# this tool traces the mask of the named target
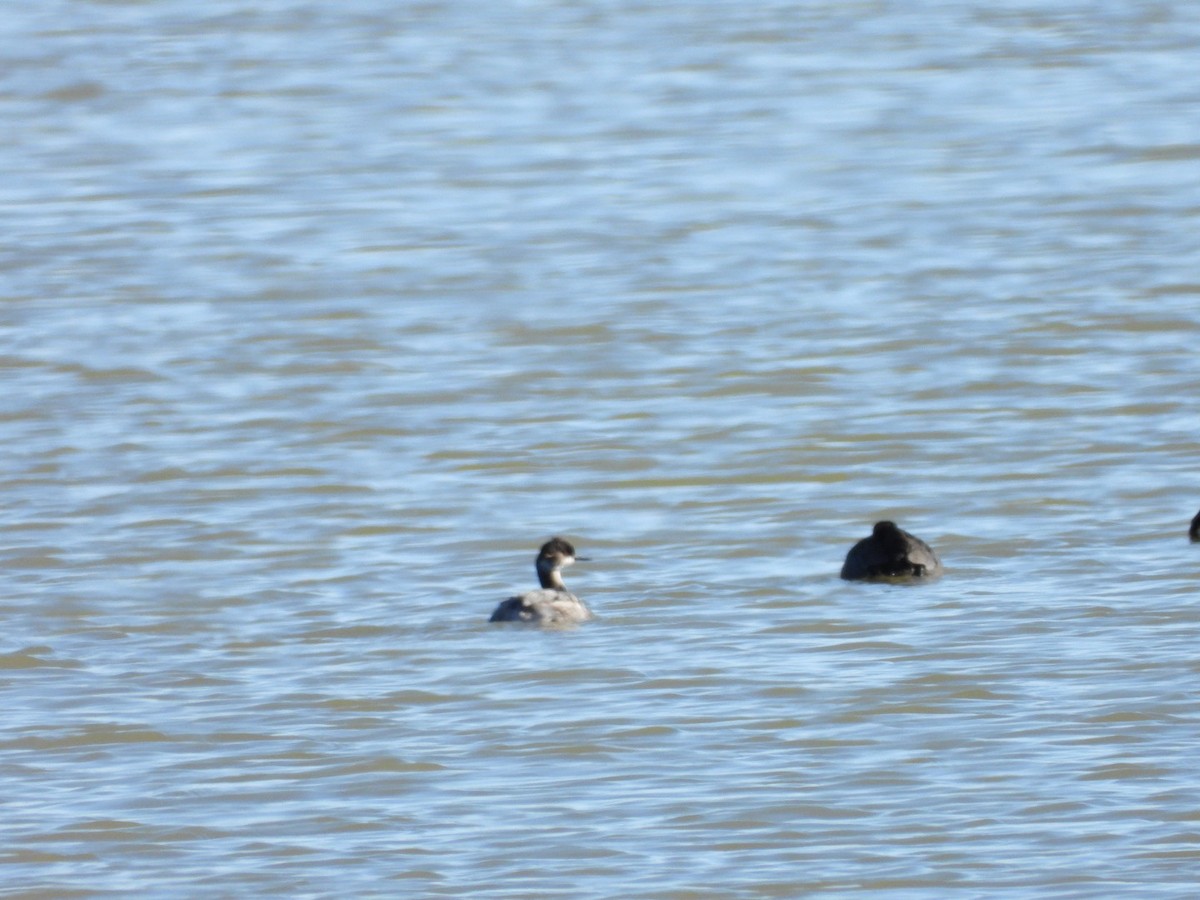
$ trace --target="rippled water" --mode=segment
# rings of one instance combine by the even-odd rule
[[[85,2],[48,1],[8,11],[2,23],[0,321],[3,582],[0,654],[0,890],[14,896],[792,897],[806,895],[1192,896],[1200,873],[1199,551],[1184,535],[1195,512],[1200,332],[1200,7],[1161,3],[675,3]],[[497,600],[534,584],[533,554],[554,533],[594,558],[566,573],[599,618],[576,630],[549,632],[486,623]],[[923,586],[848,584],[836,577],[846,549],[887,516],[936,546],[948,573]]]

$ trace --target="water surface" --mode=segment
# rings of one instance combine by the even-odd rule
[[[50,1],[12,12],[3,23],[0,292],[3,620],[0,654],[0,881],[11,896],[789,897],[825,894],[1191,897],[1200,872],[1197,550],[1185,537],[1196,508],[1200,221],[1200,14],[1187,4],[1007,3],[542,3],[108,3]],[[545,632],[486,623],[497,600],[534,584],[533,555],[555,533],[592,558],[566,574],[599,617],[578,630]],[[937,547],[948,573],[922,586],[845,584],[836,577],[847,548],[889,517]]]

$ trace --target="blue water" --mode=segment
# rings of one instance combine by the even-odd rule
[[[1200,871],[1196,594],[1200,552],[1185,536],[1195,510],[1200,279],[1199,9],[1163,4],[766,3],[308,4],[48,2],[10,12],[1,24],[0,173],[1,402],[0,893],[16,897],[437,896],[694,898],[834,896],[1192,897]],[[536,547],[556,533],[590,556],[565,574],[598,617],[581,628],[552,632],[486,623],[498,600],[533,586]],[[936,547],[947,575],[925,586],[850,584],[837,577],[846,550],[888,517]]]

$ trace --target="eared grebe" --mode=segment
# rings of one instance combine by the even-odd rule
[[[842,579],[853,580],[884,578],[937,576],[942,573],[942,564],[932,549],[920,539],[901,529],[889,520],[875,523],[872,534],[856,543],[848,553],[841,574]]]
[[[567,541],[555,536],[541,547],[535,563],[541,589],[509,598],[500,603],[490,618],[489,622],[528,622],[547,625],[577,623],[592,618],[591,613],[582,601],[567,590],[559,570],[576,562],[575,548]]]
[[[1189,530],[1189,537],[1192,542],[1200,542],[1200,512],[1198,512],[1191,522]]]

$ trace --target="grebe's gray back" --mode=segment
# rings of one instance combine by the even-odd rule
[[[573,545],[558,536],[542,545],[535,563],[541,589],[508,598],[500,603],[490,617],[489,622],[527,622],[546,625],[578,623],[591,618],[591,613],[583,602],[567,590],[561,576],[561,569],[574,563],[577,558]]]
[[[1189,530],[1189,537],[1192,542],[1200,542],[1200,512],[1198,512],[1191,522]]]
[[[928,577],[940,575],[943,570],[940,560],[928,544],[889,521],[881,521],[876,523],[870,536],[857,542],[848,553],[841,571],[841,578],[849,580],[862,580],[880,578],[915,577]]]

